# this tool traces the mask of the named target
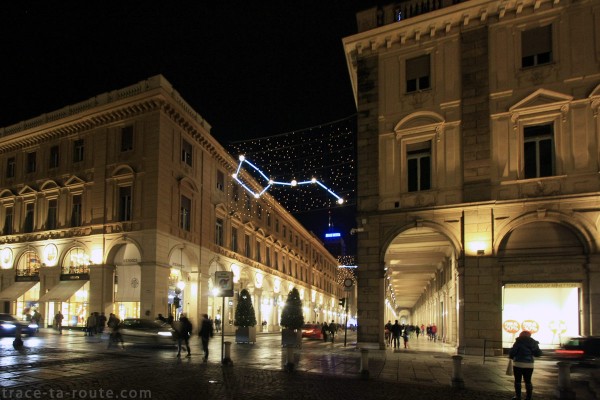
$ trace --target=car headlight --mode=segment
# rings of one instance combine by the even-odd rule
[[[163,336],[170,337],[172,336],[171,332],[160,331],[159,330],[158,335]]]
[[[7,329],[12,329],[16,328],[16,325],[9,323],[3,323],[1,324],[2,328]]]
[[[29,324],[28,327],[32,329],[38,329],[38,324],[32,323],[33,324]]]

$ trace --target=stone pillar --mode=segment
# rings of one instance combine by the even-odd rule
[[[457,352],[465,354],[465,324],[464,320],[465,310],[465,269],[463,260],[457,260],[456,275],[455,281],[456,283],[457,307],[456,314],[457,338]]]
[[[149,312],[149,316],[156,316],[159,312],[163,313],[167,309],[168,299],[168,288],[170,269],[169,265],[159,265],[151,263],[141,263],[141,280],[140,303],[140,315],[144,316]]]
[[[103,312],[107,315],[112,312],[112,308],[114,301],[114,285],[115,267],[111,265],[94,265],[90,267],[90,288],[88,301],[89,303],[89,312]]]
[[[588,283],[587,288],[583,288],[584,292],[588,290],[588,295],[583,297],[589,299],[587,305],[584,305],[583,309],[588,309],[587,315],[584,314],[583,323],[584,323],[583,334],[596,335],[600,335],[600,262],[587,264],[588,274]]]

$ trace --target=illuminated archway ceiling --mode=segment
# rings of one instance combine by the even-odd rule
[[[401,308],[412,308],[435,276],[436,271],[441,269],[445,262],[452,257],[453,249],[447,238],[438,232],[430,228],[418,227],[403,232],[394,239],[388,247],[385,254],[385,263],[387,267],[387,275],[391,278],[387,281],[392,285],[396,300],[396,307]]]

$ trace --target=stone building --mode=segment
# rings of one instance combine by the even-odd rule
[[[243,287],[250,291],[259,323],[265,323],[264,330],[279,330],[279,317],[289,289],[296,286],[302,296],[306,320],[340,320],[338,300],[344,290],[336,281],[337,261],[314,235],[310,233],[267,193],[254,197],[231,177],[240,163],[210,135],[211,126],[185,102],[164,77],[155,76],[135,85],[103,94],[0,130],[0,297],[4,311],[23,316],[39,308],[46,324],[51,324],[56,313],[61,310],[65,317],[64,325],[81,326],[91,312],[115,313],[122,318],[133,317],[152,318],[185,312],[197,323],[202,313],[223,321],[224,330],[232,330],[237,295]],[[221,298],[215,281],[215,271],[232,271],[234,279],[234,297]],[[239,174],[249,189],[258,190],[261,184],[243,169]]]
[[[483,348],[509,347],[519,330],[531,330],[544,348],[556,347],[565,336],[600,334],[600,190],[600,1],[525,0],[521,1],[476,0],[461,2],[436,0],[402,2],[357,13],[358,33],[343,40],[358,112],[358,262],[360,269],[358,284],[359,343],[383,346],[383,325],[391,318],[418,325],[436,325],[438,339],[456,346],[461,353],[481,353]]]

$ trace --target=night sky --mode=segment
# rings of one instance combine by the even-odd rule
[[[0,1],[0,128],[85,100],[102,93],[132,85],[153,75],[162,74],[192,107],[212,125],[212,135],[230,150],[230,143],[306,130],[336,121],[352,118],[356,111],[341,38],[357,33],[355,12],[374,6],[375,1],[345,0],[235,2],[219,0],[210,1],[68,0],[26,1]],[[321,236],[327,227],[328,210],[322,207],[300,210],[289,208],[309,229]],[[352,205],[332,207],[334,223],[347,232],[355,225]],[[344,190],[343,195],[353,200],[348,188],[335,187],[333,180],[343,177],[336,169],[334,176],[320,175],[333,190]],[[302,171],[286,171],[302,180]]]
[[[131,85],[156,74],[163,74],[189,103],[213,126],[212,134],[222,143],[279,134],[344,118],[356,112],[342,46],[342,38],[356,33],[356,12],[371,7],[374,1],[345,0],[233,2],[220,0],[208,1],[71,0],[57,1],[19,1],[0,1],[0,64],[1,78],[0,128],[88,99],[101,93]]]

